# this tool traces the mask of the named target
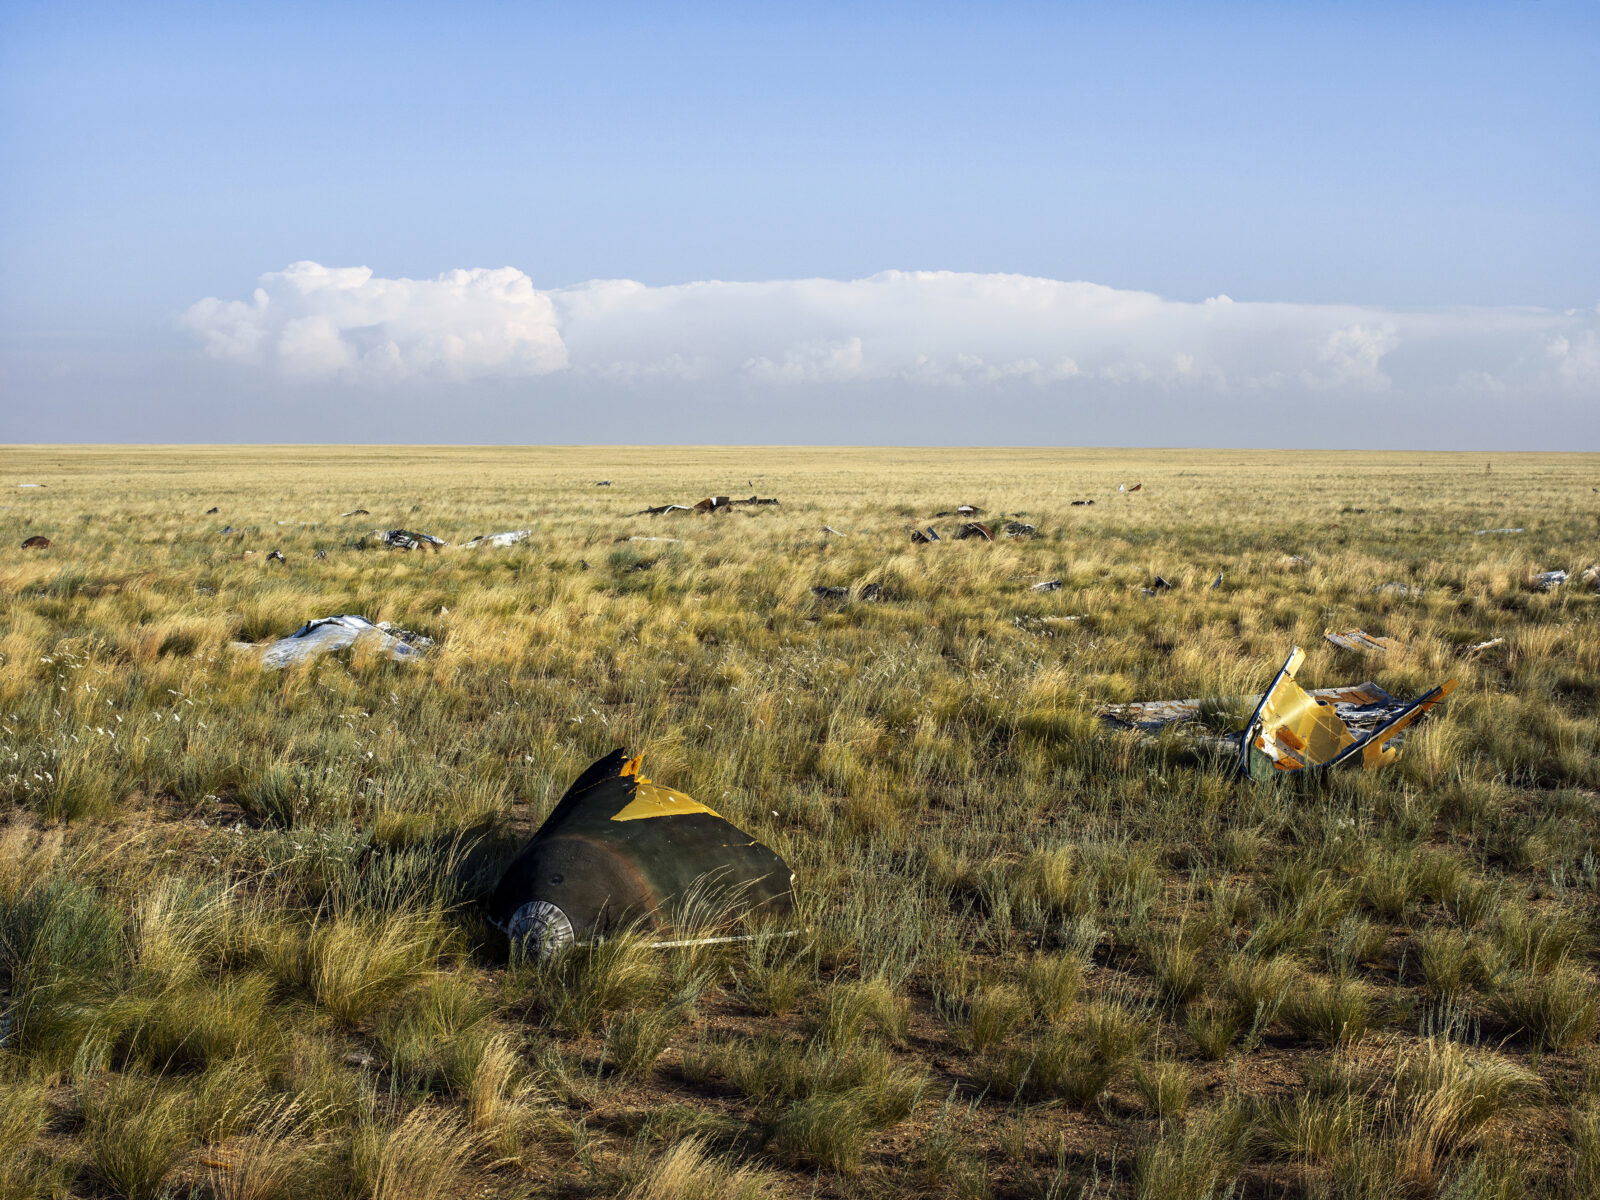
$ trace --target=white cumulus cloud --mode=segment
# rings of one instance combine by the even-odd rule
[[[1600,385],[1600,311],[1515,308],[1389,310],[1372,306],[1242,302],[1221,295],[1195,304],[1094,284],[1007,274],[889,271],[857,280],[710,281],[654,287],[623,279],[543,290],[516,268],[452,270],[430,280],[382,279],[366,268],[332,268],[304,261],[263,277],[250,300],[205,299],[181,318],[214,358],[287,375],[372,384],[406,380],[549,377],[633,389],[673,382],[786,390],[862,383],[937,390],[1031,387],[1107,395],[1161,393],[1272,398],[1331,393],[1413,396],[1461,391],[1571,395]]]

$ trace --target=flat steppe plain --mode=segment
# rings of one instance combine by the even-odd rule
[[[429,1197],[1453,1197],[1600,1195],[1600,991],[1595,888],[1600,879],[1600,594],[1578,574],[1600,558],[1600,456],[1013,449],[667,448],[13,447],[0,451],[0,767],[0,1196]],[[644,753],[646,774],[697,797],[782,853],[798,872],[805,934],[793,939],[662,951],[624,937],[543,965],[512,962],[475,902],[580,769],[617,745]],[[1399,696],[1457,677],[1461,686],[1386,770],[1253,785],[1179,739],[1114,732],[1095,716],[1102,703],[1258,692],[1297,643],[1308,687],[1373,679]],[[438,643],[410,665],[360,651],[273,673],[236,648],[340,612],[395,622]],[[1036,525],[1037,536],[911,545],[908,531],[965,502]],[[527,528],[522,545],[424,554],[359,547],[371,531],[400,527],[448,540]],[[715,494],[777,496],[782,504],[711,516],[627,514]],[[1321,635],[1358,626],[1402,644],[1377,658],[1336,650]],[[1222,700],[1206,716],[1222,730],[1242,714]],[[1545,592],[1533,576],[1553,568],[1573,578]]]

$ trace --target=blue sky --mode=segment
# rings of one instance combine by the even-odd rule
[[[1135,443],[1165,416],[1176,441],[1217,441],[1194,411],[1232,421],[1260,401],[1332,392],[1375,413],[1422,405],[1429,420],[1395,431],[1396,444],[1423,444],[1442,415],[1484,413],[1456,436],[1493,446],[1490,416],[1515,401],[1598,441],[1595,305],[1600,301],[1600,105],[1595,82],[1600,6],[1529,1],[1500,4],[282,4],[270,6],[9,4],[0,20],[0,385],[19,410],[2,440],[260,440],[279,418],[338,401],[325,440],[391,440],[362,427],[362,414],[402,411],[429,441],[638,441],[609,431],[676,392],[740,402],[738,422],[641,426],[660,440],[994,441],[961,398],[1009,406],[1044,428],[1030,441]],[[949,283],[809,290],[795,281],[860,281],[886,271],[1034,277],[1162,297],[1139,308],[1137,336],[1078,328],[1083,293]],[[252,316],[195,314],[197,301],[249,302],[259,277],[301,262],[370,269],[373,282],[341,281],[337,316],[295,280]],[[543,298],[440,295],[384,285],[469,268],[521,270]],[[642,299],[598,317],[594,292],[561,292],[607,278],[648,285],[649,346],[629,341]],[[805,438],[789,408],[838,402],[834,436]],[[703,306],[695,281],[797,283]],[[308,321],[328,323],[341,351],[306,356],[285,340]],[[524,352],[529,302],[565,348],[558,357]],[[1197,304],[1222,294],[1238,302],[1220,344]],[[1302,356],[1258,364],[1287,313]],[[1020,342],[1005,332],[1043,294],[1051,315]],[[452,357],[431,330],[492,347]],[[1495,352],[1463,374],[1455,359],[1488,343]],[[376,344],[388,369],[356,361]]]

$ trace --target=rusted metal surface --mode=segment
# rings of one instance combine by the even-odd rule
[[[675,910],[692,900],[707,918],[714,910],[735,927],[751,916],[782,919],[793,914],[792,873],[778,855],[693,798],[638,776],[638,761],[619,749],[596,762],[577,779],[520,855],[507,868],[488,904],[488,917],[530,956],[546,955],[569,941],[588,942],[635,923],[657,932],[672,929]]]

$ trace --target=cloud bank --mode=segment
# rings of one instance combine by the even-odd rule
[[[420,381],[527,380],[535,394],[541,380],[645,391],[669,382],[783,396],[801,390],[871,383],[874,393],[955,395],[1024,388],[1116,399],[1152,394],[1291,400],[1355,395],[1399,400],[1465,393],[1570,399],[1600,391],[1600,308],[1560,311],[1527,308],[1392,310],[1368,306],[1238,302],[1221,295],[1196,304],[1094,284],[1007,274],[889,271],[857,280],[801,279],[750,283],[709,281],[663,287],[610,279],[543,291],[516,268],[451,270],[431,280],[384,279],[363,267],[334,268],[302,261],[263,277],[250,300],[202,299],[181,320],[217,360],[279,376],[367,386]]]

